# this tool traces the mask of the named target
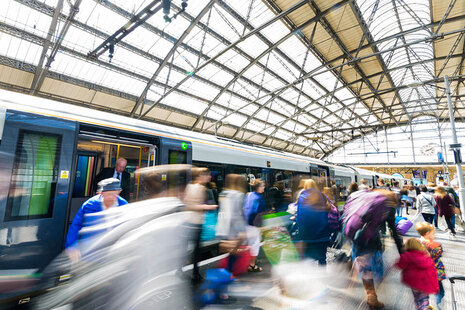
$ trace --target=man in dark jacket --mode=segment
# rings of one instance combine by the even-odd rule
[[[103,168],[99,174],[95,176],[94,184],[98,184],[102,180],[109,178],[114,178],[120,180],[121,184],[121,188],[122,190],[120,196],[129,202],[130,194],[129,196],[130,188],[130,175],[125,169],[127,164],[127,160],[121,157],[116,161],[114,169],[111,167]]]

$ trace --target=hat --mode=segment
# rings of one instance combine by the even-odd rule
[[[121,187],[120,182],[118,179],[114,178],[108,178],[103,180],[98,183],[98,192],[111,191],[117,191],[121,190]]]

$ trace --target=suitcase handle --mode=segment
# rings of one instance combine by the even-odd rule
[[[465,281],[465,276],[453,276],[448,278],[451,283],[454,284],[455,282],[455,280],[460,280]]]

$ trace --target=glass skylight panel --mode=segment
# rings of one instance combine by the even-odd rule
[[[57,59],[54,63],[56,66],[54,70],[55,71],[93,83],[134,94],[139,95],[143,88],[144,82],[138,83],[139,87],[136,89],[128,87],[128,85],[133,85],[134,80],[138,81],[133,78],[101,67],[92,63],[73,57],[63,54],[58,54]]]
[[[178,15],[178,18],[174,19],[169,23],[164,21],[162,9],[158,12],[147,20],[147,23],[175,37],[175,38],[179,38],[188,27],[190,24],[190,22],[184,18]],[[175,10],[170,10],[172,11],[172,15]]]
[[[185,78],[186,75],[183,73],[181,73],[172,69],[170,71],[169,66],[170,65],[166,65],[157,76],[156,80],[162,83],[166,83],[168,81],[169,86],[170,85],[174,85],[178,84],[181,80]],[[151,77],[153,74],[152,72]]]
[[[150,53],[160,44],[168,44],[171,48],[172,43],[168,41],[161,41],[159,36],[152,32],[142,26],[139,26],[131,33],[122,40],[128,43],[145,51]]]
[[[262,30],[261,33],[272,42],[274,43],[278,41],[282,38],[289,33],[289,29],[285,26],[284,26],[282,21],[278,20],[273,23]],[[264,19],[263,24],[265,21]]]
[[[221,8],[217,5],[214,5],[210,17],[209,27],[218,33],[231,42],[236,41],[242,33],[244,26],[240,24],[226,12]],[[211,13],[209,11],[206,15]],[[227,18],[228,22],[225,21]]]
[[[59,0],[44,0],[43,2],[48,5],[54,7],[56,7]]]
[[[122,47],[117,47],[116,46],[112,63],[119,64],[123,64],[123,67],[147,77],[151,77],[155,71],[159,64],[146,58],[132,52]],[[100,58],[104,59],[108,56],[104,54]]]
[[[376,41],[382,38],[401,31],[397,24],[398,22],[402,24],[402,30],[406,30],[426,24],[430,23],[429,3],[428,0],[404,0],[403,6],[391,1],[383,0],[381,9],[376,13],[377,17],[370,26],[370,30]],[[387,62],[388,53],[381,54],[385,60],[389,69],[415,62],[428,60],[433,58],[433,52],[431,43],[422,43],[408,46],[409,47],[395,50],[391,62]],[[391,76],[393,81],[396,86],[407,85],[414,83],[419,83],[418,79],[423,80],[429,75],[434,75],[434,64],[431,62],[418,67],[413,70],[408,68],[396,70],[391,72]],[[398,90],[403,102],[420,99],[417,92],[425,93],[424,89],[417,88],[418,91],[408,90]],[[421,38],[425,38],[429,36],[428,31],[419,31],[404,36],[406,42],[411,43]],[[371,11],[370,9],[374,2],[359,0],[358,3],[362,11],[364,18],[367,19]],[[378,49],[382,50],[393,45],[392,41],[379,44]],[[398,40],[396,44],[403,44],[402,40]],[[409,7],[412,12],[408,12],[405,5]],[[396,12],[400,16],[397,20]],[[393,19],[397,21],[396,23],[392,23]]]
[[[49,29],[51,18],[48,16],[14,1],[0,1],[0,19],[8,24],[35,34],[42,37],[45,37]]]
[[[198,16],[198,15],[203,9],[208,2],[209,1],[189,1],[186,10],[191,16]],[[179,7],[181,7],[181,0],[174,0],[173,3],[174,3]]]
[[[302,67],[304,61],[307,53],[308,49],[296,36],[292,36],[287,40],[280,45],[279,48],[282,51],[287,55],[296,63],[301,67]],[[309,52],[307,58],[306,62],[310,61],[310,57],[311,52]],[[300,70],[298,73],[300,77]]]
[[[139,12],[149,4],[152,0],[109,0],[114,4],[115,4],[120,7],[129,12],[136,14]]]
[[[157,101],[166,93],[167,89],[167,88],[157,84],[152,84],[147,93],[147,99],[151,100],[155,102]]]
[[[213,100],[213,99],[217,94],[220,90],[209,85],[198,81],[193,79],[192,78],[190,85],[185,88],[189,89],[189,93],[200,96],[201,97],[209,100]]]
[[[128,20],[120,15],[115,13],[109,9],[108,9],[102,5],[97,5],[91,12],[87,19],[83,20],[84,16],[82,16],[78,13],[76,16],[77,19],[91,26],[96,28],[109,34],[113,34],[115,32],[120,28],[126,24],[127,24]],[[82,2],[87,2],[86,0]]]
[[[162,101],[164,103],[169,106],[177,108],[186,111],[197,114],[200,114],[205,109],[207,105],[206,104],[195,99],[191,97],[188,97],[178,93],[173,92]]]
[[[289,132],[281,129],[280,129],[275,133],[275,137],[282,140],[286,141],[292,138],[292,133]]]
[[[244,41],[240,42],[237,46],[242,50],[246,52],[246,53],[254,58],[258,57],[263,52],[268,48],[268,44],[267,46],[262,40],[255,36],[250,36]],[[265,56],[260,59],[264,59],[267,57]]]
[[[229,50],[217,58],[217,61],[229,67],[238,72],[248,65],[249,61],[244,57],[233,50]]]
[[[223,86],[225,86],[233,77],[234,76],[224,70],[223,69],[211,64],[209,64],[197,73],[195,74],[210,80],[211,80],[217,84]]]
[[[95,36],[75,27],[76,26],[70,26],[66,35],[63,41],[62,40],[62,45],[81,52],[82,53],[86,54],[91,51],[101,43],[104,39]],[[108,55],[103,54],[102,57],[104,57]]]
[[[339,82],[332,72],[330,71],[326,71],[314,76],[314,79],[318,81],[321,85],[323,85],[330,91],[332,91],[333,90],[335,85]]]
[[[223,122],[228,122],[228,123],[239,127],[243,125],[247,118],[244,116],[236,114],[234,114],[225,118]]]

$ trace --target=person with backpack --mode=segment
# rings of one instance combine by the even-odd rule
[[[383,190],[375,190],[371,192],[365,191],[361,191],[354,193],[346,203],[343,219],[344,227],[344,233],[348,239],[352,240],[352,258],[355,270],[360,273],[367,296],[367,303],[370,309],[381,309],[385,306],[378,301],[374,283],[374,277],[381,278],[384,270],[383,266],[382,257],[383,246],[381,239],[381,227],[387,223],[399,252],[402,253],[403,244],[402,239],[397,232],[395,221],[395,213],[397,206],[397,199],[394,192]]]
[[[421,213],[425,221],[431,224],[433,224],[435,213],[436,215],[436,202],[432,194],[428,192],[428,191],[427,187],[423,185],[420,190],[421,190],[420,196],[419,194],[416,199],[416,203],[417,213]]]

